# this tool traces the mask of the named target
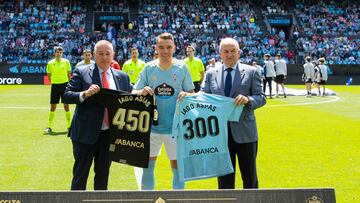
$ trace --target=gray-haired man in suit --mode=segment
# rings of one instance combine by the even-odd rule
[[[90,168],[93,162],[95,175],[94,180],[94,190],[107,190],[110,164],[109,153],[109,122],[107,116],[107,110],[99,103],[94,100],[93,95],[100,91],[100,87],[131,92],[132,88],[128,75],[121,71],[111,68],[110,65],[114,56],[113,46],[109,41],[101,40],[95,44],[94,52],[95,64],[92,64],[80,66],[74,70],[72,78],[66,88],[63,100],[70,104],[76,104],[76,107],[70,130],[68,134],[72,141],[73,147],[73,153],[75,161],[73,168],[73,177],[71,186],[71,190],[85,190]]]
[[[240,57],[240,50],[238,42],[232,38],[225,38],[221,40],[219,48],[221,58],[223,63],[208,71],[205,78],[206,78],[202,91],[208,93],[216,94],[234,98],[234,102],[238,105],[243,103],[245,106],[238,122],[228,122],[228,146],[234,170],[236,169],[236,155],[237,155],[243,183],[243,188],[258,188],[258,182],[256,168],[256,160],[258,141],[258,135],[254,110],[266,104],[266,98],[262,90],[260,77],[255,67],[243,64],[238,61]],[[219,189],[231,189],[235,188],[235,171],[234,173],[219,177],[218,184]]]

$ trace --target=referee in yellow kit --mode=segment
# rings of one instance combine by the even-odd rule
[[[184,61],[187,65],[189,69],[192,79],[193,83],[195,87],[194,91],[196,92],[200,91],[200,86],[204,78],[204,74],[205,68],[202,61],[199,58],[195,57],[195,48],[192,46],[188,46],[186,49],[186,53],[188,57],[184,59]]]
[[[128,74],[131,84],[135,84],[138,79],[141,72],[145,65],[145,62],[141,60],[138,58],[139,54],[138,49],[134,47],[135,48],[131,48],[131,59],[127,60],[123,65],[122,71],[123,71]]]
[[[48,134],[52,133],[52,131],[56,108],[60,100],[63,102],[63,96],[66,86],[70,79],[71,75],[71,66],[69,60],[62,58],[63,52],[63,48],[57,45],[54,49],[55,54],[55,58],[49,61],[46,69],[48,78],[51,83],[50,109],[48,121],[48,125],[43,132]],[[70,128],[71,120],[71,114],[69,109],[69,105],[64,103],[63,105],[64,107],[68,129]]]

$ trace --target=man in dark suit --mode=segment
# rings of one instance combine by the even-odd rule
[[[94,58],[96,63],[87,65],[81,66],[74,70],[72,78],[66,88],[64,96],[65,101],[70,104],[77,104],[69,133],[69,137],[71,137],[73,146],[73,153],[75,160],[73,168],[73,176],[71,190],[85,190],[90,168],[94,159],[94,170],[95,174],[94,181],[94,190],[107,190],[110,163],[108,149],[109,151],[109,122],[107,116],[107,110],[93,99],[93,95],[100,91],[100,87],[131,92],[132,88],[127,74],[109,67],[114,55],[113,47],[111,43],[105,40],[102,40],[96,43],[94,50]]]
[[[224,63],[212,68],[207,72],[205,82],[202,91],[209,93],[221,95],[234,98],[234,102],[238,105],[242,104],[245,105],[242,113],[238,122],[228,122],[228,144],[230,155],[234,169],[236,169],[236,155],[238,158],[239,166],[243,182],[243,188],[258,188],[258,182],[256,168],[256,160],[258,141],[258,136],[254,110],[266,104],[266,99],[261,87],[261,80],[256,68],[238,62],[240,55],[240,50],[238,42],[234,39],[230,38],[221,39],[220,48],[220,56]],[[235,172],[218,178],[218,185],[219,189],[235,189]]]

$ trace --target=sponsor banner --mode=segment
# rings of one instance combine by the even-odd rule
[[[292,16],[290,15],[283,15],[273,14],[269,14],[271,15],[267,15],[267,19],[269,24],[272,26],[291,26],[292,24]]]
[[[46,74],[46,64],[42,63],[37,64],[23,63],[15,63],[11,64],[7,63],[1,63],[0,66],[0,74],[39,74],[43,75]]]
[[[0,74],[0,85],[13,85],[32,84],[44,84],[44,75],[35,75],[17,74]]]
[[[102,24],[105,22],[107,23],[118,24],[124,23],[127,24],[128,22],[128,13],[118,12],[95,12],[94,15],[94,21],[95,25]]]

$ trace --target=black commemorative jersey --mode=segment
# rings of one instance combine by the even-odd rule
[[[109,151],[111,160],[117,162],[134,166],[146,168],[148,167],[150,147],[150,131],[153,118],[153,96],[145,96],[135,95],[114,90],[106,89],[102,89],[94,96],[96,101],[107,107],[109,116],[110,138],[110,146]]]

